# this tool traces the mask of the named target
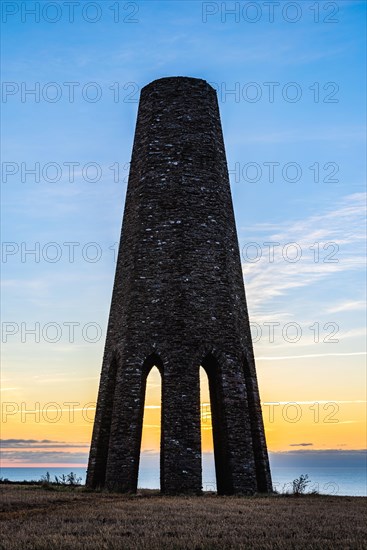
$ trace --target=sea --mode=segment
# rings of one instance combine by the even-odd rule
[[[367,496],[367,480],[366,455],[360,452],[348,453],[347,459],[345,452],[332,451],[323,455],[321,450],[316,457],[311,453],[306,452],[301,456],[289,456],[290,453],[270,453],[270,461],[273,484],[273,488],[280,493],[292,492],[292,481],[303,475],[308,475],[308,481],[306,492],[316,491],[321,494],[355,496]],[[11,481],[39,481],[48,471],[53,481],[55,476],[66,475],[72,471],[81,479],[81,483],[85,483],[86,473],[86,468],[65,466],[63,467],[32,467],[0,468],[0,478],[7,479]],[[138,488],[159,489],[159,453],[142,453],[140,462]],[[203,453],[202,457],[203,483],[203,491],[216,491],[215,471],[213,453]]]

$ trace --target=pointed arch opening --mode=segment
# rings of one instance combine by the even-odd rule
[[[214,448],[212,422],[209,382],[207,374],[204,368],[200,366],[199,374],[200,376],[200,413],[201,435],[201,450],[202,472],[202,487],[204,492],[216,492],[217,488],[215,467],[214,454]]]
[[[163,365],[161,360],[157,354],[151,354],[144,363],[143,368],[143,412],[142,431],[139,451],[140,455],[138,475],[138,488],[160,489],[161,433],[161,422],[162,414],[161,410],[162,396],[162,379]]]

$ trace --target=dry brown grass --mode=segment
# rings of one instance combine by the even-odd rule
[[[146,491],[134,496],[87,492],[82,489],[50,491],[39,487],[2,485],[0,489],[1,504],[0,549],[52,550],[60,548],[74,550],[127,549],[151,550],[160,549],[262,549],[358,549],[367,548],[365,541],[367,533],[365,521],[366,499],[359,497],[306,496],[297,498],[280,496],[258,497],[219,497],[215,495],[206,495],[202,497],[169,497]]]

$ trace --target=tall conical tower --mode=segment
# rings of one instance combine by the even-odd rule
[[[157,79],[142,89],[140,101],[111,307],[86,484],[91,488],[102,487],[123,492],[136,492],[147,374],[155,364],[162,375],[161,490],[166,493],[201,492],[200,392],[199,369],[202,365],[209,378],[217,484],[219,494],[267,492],[272,489],[240,259],[219,111],[215,90],[205,80],[183,77]]]

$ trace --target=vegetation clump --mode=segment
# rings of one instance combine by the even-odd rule
[[[292,483],[293,487],[293,494],[297,496],[305,494],[307,486],[311,482],[309,478],[308,474],[301,474],[299,478],[294,479]]]

